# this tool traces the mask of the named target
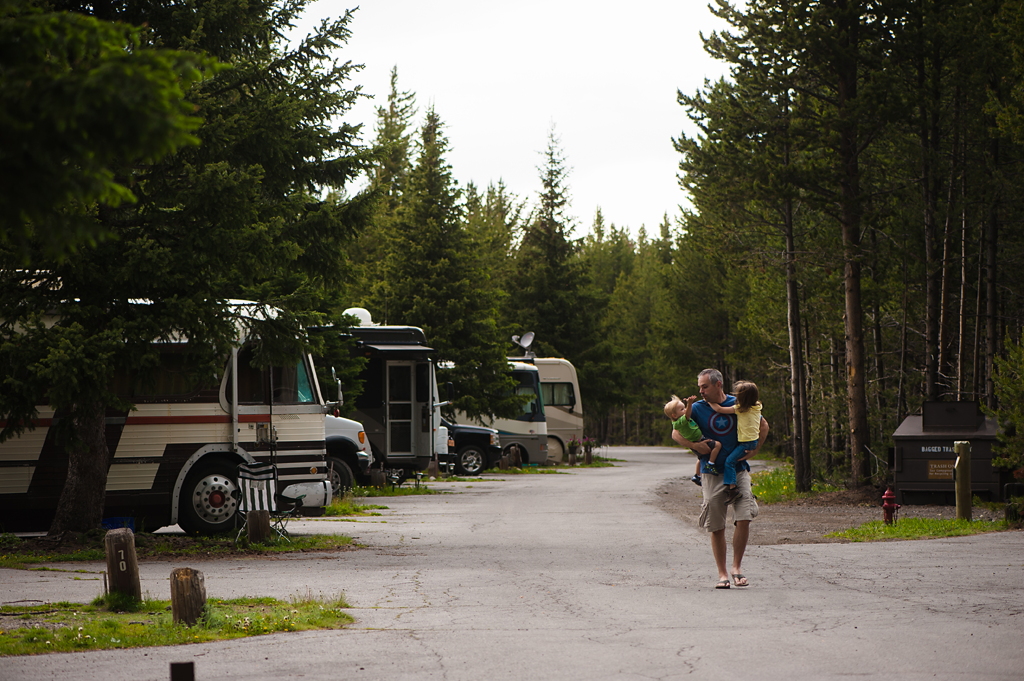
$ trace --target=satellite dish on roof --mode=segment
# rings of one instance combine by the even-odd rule
[[[526,333],[518,342],[520,346],[524,348],[524,350],[529,348],[534,340],[535,335],[532,331]]]
[[[369,311],[364,308],[347,308],[343,314],[357,317],[359,319],[361,327],[377,326],[373,322]]]

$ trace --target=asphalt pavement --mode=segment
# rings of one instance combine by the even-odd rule
[[[324,519],[293,524],[294,533],[346,533],[368,548],[356,551],[241,560],[143,561],[140,566],[143,593],[168,600],[170,570],[187,566],[202,570],[209,598],[344,594],[356,623],[344,630],[292,633],[197,645],[6,658],[0,661],[0,679],[167,680],[170,662],[195,661],[196,680],[362,679],[815,679],[922,679],[1021,680],[1024,671],[1024,531],[948,539],[864,544],[823,544],[749,547],[743,565],[750,587],[714,590],[716,575],[707,533],[663,513],[653,502],[659,485],[691,476],[694,458],[671,448],[611,448],[606,455],[622,460],[613,468],[571,470],[568,474],[493,476],[443,485],[453,494],[380,499],[390,509],[353,521]],[[102,592],[102,564],[53,565],[65,572],[0,570],[0,603],[35,600],[87,602]]]

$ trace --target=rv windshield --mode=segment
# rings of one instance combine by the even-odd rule
[[[517,383],[516,394],[529,396],[533,398],[522,406],[522,412],[517,416],[517,420],[524,421],[544,421],[545,418],[537,371],[513,370],[512,374]]]

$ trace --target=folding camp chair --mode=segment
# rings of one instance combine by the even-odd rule
[[[235,541],[235,544],[247,530],[248,514],[253,511],[269,511],[271,526],[279,538],[289,541],[286,523],[293,517],[298,517],[304,495],[294,498],[284,496],[278,492],[279,483],[276,466],[270,463],[248,463],[237,466],[237,477],[239,500],[239,514],[243,522]]]

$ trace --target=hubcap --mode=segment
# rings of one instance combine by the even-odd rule
[[[193,506],[198,516],[209,523],[223,523],[232,518],[237,508],[236,487],[235,482],[226,476],[215,474],[211,474],[200,480],[196,486],[193,496]]]

